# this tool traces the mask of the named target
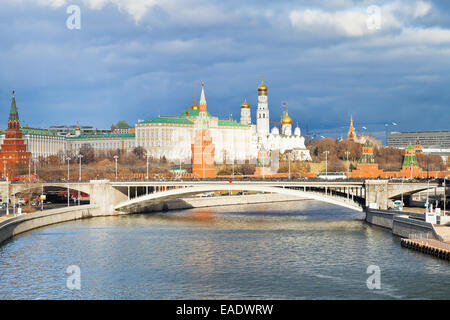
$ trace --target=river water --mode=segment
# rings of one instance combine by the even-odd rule
[[[365,214],[313,201],[293,202],[183,210],[163,213],[97,218],[54,225],[21,235],[0,247],[0,298],[5,299],[417,299],[450,299],[450,263],[402,248],[398,239],[387,230],[368,225],[363,220]],[[80,290],[69,290],[67,280],[71,275],[66,273],[68,266],[78,266],[80,271]],[[368,266],[378,266],[380,289],[369,289],[365,281],[372,275],[367,273]]]

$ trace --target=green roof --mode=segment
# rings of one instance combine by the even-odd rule
[[[31,135],[50,136],[54,136],[56,135],[54,130],[38,129],[33,128],[29,128],[21,127],[22,134],[25,135]]]
[[[243,127],[247,127],[249,126],[238,122],[234,120],[218,120],[218,126],[226,126]]]
[[[147,120],[139,123],[154,124],[162,123],[167,124],[180,124],[193,125],[194,123],[185,118],[175,117],[160,117],[149,120]]]
[[[134,138],[135,136],[135,134],[134,133],[130,133],[114,134],[110,133],[112,134],[82,134],[78,136],[67,137],[67,139],[77,140],[78,139],[106,139],[125,138]]]
[[[9,119],[9,121],[18,121],[19,119],[18,112],[15,101],[14,90],[13,93],[11,105]]]
[[[416,155],[415,154],[413,155],[405,155],[403,163],[403,167],[409,167],[414,166],[412,167],[417,167],[419,166]]]
[[[200,112],[200,110],[190,109],[186,109],[188,110],[183,111],[178,115],[181,117],[198,117]],[[210,117],[211,117],[211,115],[207,110],[207,116]]]

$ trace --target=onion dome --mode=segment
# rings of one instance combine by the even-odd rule
[[[199,110],[199,107],[196,102],[196,100],[194,97],[194,104],[190,106],[190,108],[188,109],[193,110]]]
[[[261,84],[258,88],[258,94],[261,95],[267,95],[268,88],[267,87],[264,83],[264,80],[262,80]]]
[[[281,123],[282,121],[282,125],[292,125],[292,120],[289,116],[287,112],[284,113]]]
[[[272,129],[271,133],[274,135],[279,135],[279,130],[277,126],[274,126]]]
[[[245,101],[241,106],[241,108],[245,108],[250,109],[250,106],[247,102],[245,97]]]

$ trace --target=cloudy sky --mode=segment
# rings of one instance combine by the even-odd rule
[[[209,112],[220,117],[228,117],[231,112],[238,120],[241,105],[245,95],[251,106],[254,120],[258,87],[262,72],[269,89],[269,105],[272,121],[279,121],[284,100],[294,122],[299,121],[303,130],[307,127],[325,135],[337,135],[345,132],[351,114],[358,129],[382,134],[385,123],[398,123],[394,131],[450,130],[450,3],[446,0],[408,0],[378,1],[334,0],[298,1],[234,0],[222,1],[208,0],[0,0],[0,101],[3,111],[0,115],[1,126],[6,126],[12,91],[14,87],[21,120],[30,126],[43,127],[60,124],[79,124],[106,127],[122,119],[134,124],[139,119],[149,119],[158,115],[177,115],[200,95],[201,81],[204,81]],[[67,8],[74,4],[79,6],[81,14],[81,29],[67,29]],[[374,5],[380,9],[380,23],[377,29],[377,12]]]

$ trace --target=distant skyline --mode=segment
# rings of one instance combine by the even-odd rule
[[[352,114],[357,131],[364,131],[384,139],[384,124],[395,122],[397,126],[389,127],[390,131],[450,130],[450,58],[450,3],[446,1],[364,0],[273,1],[157,0],[5,0],[0,3],[1,50],[0,55],[0,103],[4,111],[0,115],[0,127],[6,127],[12,92],[15,88],[20,119],[30,126],[45,127],[77,124],[106,128],[122,119],[131,124],[161,115],[178,115],[200,97],[201,81],[204,81],[208,110],[214,115],[227,119],[230,113],[239,121],[240,107],[246,96],[255,122],[257,90],[263,73],[268,90],[271,121],[280,121],[284,100],[295,127],[298,120],[303,132],[307,129],[323,135],[337,137],[346,132]],[[81,11],[81,29],[67,29],[66,21],[71,14],[65,11],[71,5],[78,5]],[[381,10],[379,29],[370,25],[373,4]]]

